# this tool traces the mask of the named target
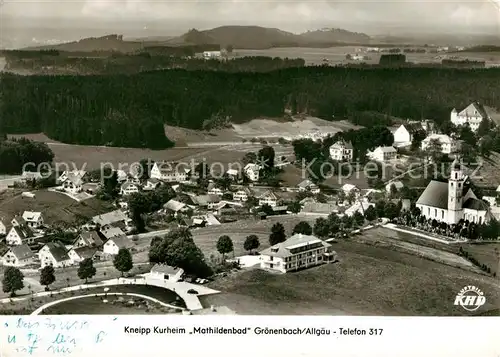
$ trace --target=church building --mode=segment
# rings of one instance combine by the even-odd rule
[[[479,224],[487,223],[492,217],[489,207],[484,201],[478,199],[468,184],[467,176],[464,175],[459,162],[455,160],[452,165],[450,177],[447,182],[442,182],[434,180],[431,181],[417,201],[416,205],[420,210],[421,214],[428,219],[434,219],[440,222],[444,222],[451,225],[458,223],[461,219]]]

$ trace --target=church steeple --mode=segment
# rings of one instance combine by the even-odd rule
[[[463,186],[464,176],[459,158],[456,156],[451,166],[450,177],[448,181],[448,224],[455,224],[462,218],[463,212],[463,192],[464,188]]]

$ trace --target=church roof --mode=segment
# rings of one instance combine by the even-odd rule
[[[464,208],[470,209],[478,211],[488,211],[489,209],[488,205],[483,201],[479,199],[475,198],[469,198],[464,202],[463,207]]]
[[[432,180],[428,185],[419,198],[416,203],[418,204],[444,209],[448,209],[448,183]]]

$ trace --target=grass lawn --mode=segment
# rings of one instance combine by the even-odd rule
[[[63,194],[56,192],[42,190],[36,192],[36,198],[32,199],[28,198],[23,198],[19,192],[14,193],[10,191],[0,192],[0,215],[9,220],[16,214],[22,214],[24,210],[38,211],[42,212],[45,222],[49,225],[57,221],[72,222],[78,217],[83,217],[87,219],[99,214],[110,211],[114,208],[111,204],[92,198],[82,202],[78,202]]]
[[[489,243],[479,244],[461,244],[460,246],[466,251],[481,264],[485,264],[486,266],[490,267],[491,271],[496,273],[498,277],[500,274],[500,256],[496,253],[500,254],[500,243],[494,242]]]
[[[474,285],[483,290],[488,302],[477,313],[488,311],[498,307],[500,296],[498,281],[488,277],[437,263],[404,253],[350,241],[335,244],[335,249],[339,254],[340,262],[309,269],[298,272],[280,275],[258,270],[242,271],[212,283],[211,287],[223,292],[217,295],[202,297],[204,304],[226,305],[240,314],[284,314],[299,315],[308,314],[317,315],[340,314],[355,315],[436,316],[469,316],[467,311],[453,305],[454,297],[465,285]]]
[[[111,304],[110,306],[101,302],[102,297],[91,297],[87,298],[77,299],[57,304],[44,311],[44,314],[112,314],[118,313],[129,314],[152,313],[171,313],[172,309],[160,306],[150,301],[147,302],[154,308],[147,312],[145,307],[141,308],[120,306],[122,304]],[[41,306],[49,302],[71,297],[76,296],[104,293],[104,287],[84,289],[73,292],[67,292],[51,296],[38,297],[10,303],[0,304],[0,314],[29,314]],[[145,295],[159,300],[168,304],[178,304],[178,306],[184,306],[183,301],[178,299],[178,295],[172,291],[155,286],[143,285],[114,285],[106,287],[110,288],[109,292],[122,293],[132,293]],[[116,296],[109,295],[107,299],[111,301],[120,299]],[[144,300],[137,297],[129,297],[123,296],[127,301],[131,299],[136,300]]]

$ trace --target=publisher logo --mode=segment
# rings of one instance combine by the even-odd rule
[[[465,310],[470,311],[475,311],[486,303],[486,299],[483,292],[478,288],[474,286],[467,286],[462,288],[455,298],[454,305],[457,306],[462,306]]]

